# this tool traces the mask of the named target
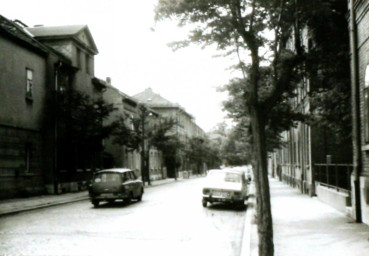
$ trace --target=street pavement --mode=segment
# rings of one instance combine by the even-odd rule
[[[356,223],[342,213],[321,202],[316,197],[312,198],[306,195],[302,195],[299,191],[273,178],[270,179],[271,199],[273,220],[275,256],[312,256],[328,255],[343,256],[365,256],[369,255],[369,226]],[[82,192],[43,196],[20,199],[13,199],[0,201],[0,216],[35,209],[84,200],[88,199],[88,195],[86,191]],[[250,195],[245,220],[242,245],[241,256],[258,256],[258,251],[257,225],[255,221],[254,200],[254,184],[250,185]],[[166,180],[153,181],[151,186],[156,186],[174,183],[175,179],[164,179]]]
[[[341,256],[369,256],[369,226],[362,224],[356,223],[344,214],[321,202],[316,198],[303,195],[297,190],[275,179],[270,179],[271,197],[271,202],[272,206],[275,256],[326,256],[330,255]],[[244,256],[249,255],[254,256],[258,256],[257,241],[257,228],[253,220],[251,220],[251,244],[250,246],[251,254],[241,255]]]
[[[87,200],[16,214],[0,217],[0,255],[84,255],[88,256],[107,255],[174,255],[186,255],[239,256],[241,251],[242,239],[246,211],[240,207],[229,205],[213,204],[205,208],[201,205],[201,191],[205,179],[201,177],[180,180],[160,186],[147,187],[142,201],[129,204],[118,202],[113,204],[103,203],[100,207],[96,208]]]

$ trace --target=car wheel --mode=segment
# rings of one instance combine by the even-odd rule
[[[123,201],[127,204],[131,203],[133,196],[132,197],[132,192],[130,192],[128,197]]]
[[[141,193],[137,198],[138,201],[142,201],[143,192],[143,188],[141,191]]]
[[[99,205],[99,201],[97,200],[93,200],[92,203],[96,209]]]
[[[246,209],[246,206],[244,202],[240,202],[238,205],[242,210]]]
[[[202,206],[205,207],[207,207],[207,201],[205,200],[202,201]]]

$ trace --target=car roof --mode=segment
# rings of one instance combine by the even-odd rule
[[[131,169],[125,168],[110,168],[112,169],[107,169],[101,170],[95,173],[95,174],[102,173],[111,172],[120,173],[124,173],[129,171],[133,171]]]
[[[209,174],[212,173],[216,172],[233,173],[240,174],[244,173],[244,171],[235,169],[227,168],[223,169],[217,169],[209,170]]]

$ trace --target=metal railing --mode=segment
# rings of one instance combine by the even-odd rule
[[[338,191],[347,191],[345,192],[351,191],[350,176],[353,170],[353,164],[336,164],[318,163],[313,165],[315,181],[319,182],[322,185],[334,189]]]

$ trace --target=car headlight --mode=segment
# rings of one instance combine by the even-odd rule
[[[240,197],[242,195],[241,192],[234,192],[234,196]]]

